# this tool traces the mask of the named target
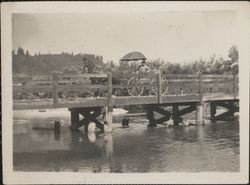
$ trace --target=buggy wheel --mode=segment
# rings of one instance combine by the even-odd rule
[[[140,83],[140,81],[138,77],[133,77],[129,79],[127,83],[128,86],[129,84],[129,87],[127,87],[127,92],[128,90],[129,95],[134,96],[138,96],[142,95],[143,91],[144,91],[144,87],[138,86]]]
[[[158,94],[157,79],[155,78],[154,77],[151,81],[151,93],[152,95],[156,95]],[[162,94],[163,96],[167,94],[168,90],[168,81],[166,79],[162,79]]]

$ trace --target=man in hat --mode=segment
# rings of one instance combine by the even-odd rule
[[[146,74],[150,72],[152,70],[146,65],[146,61],[144,59],[139,67],[137,72],[141,74]]]

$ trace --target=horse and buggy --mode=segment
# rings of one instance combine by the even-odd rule
[[[135,51],[136,52],[131,52],[122,57],[120,60],[119,68],[115,70],[110,69],[106,69],[96,66],[95,67],[103,72],[112,72],[112,82],[114,86],[114,95],[119,96],[129,95],[130,96],[155,95],[157,95],[158,91],[157,82],[157,75],[161,71],[155,69],[153,70],[146,66],[146,57],[142,53]],[[162,88],[162,95],[166,95],[168,90],[167,79],[161,78]],[[104,84],[108,80],[104,78],[90,78],[92,84]],[[148,70],[143,70],[144,67]]]

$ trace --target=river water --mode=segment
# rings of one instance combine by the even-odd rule
[[[210,123],[208,120],[204,126],[181,126],[173,127],[159,126],[155,128],[151,128],[147,127],[147,121],[144,117],[131,120],[129,128],[122,128],[120,123],[114,124],[113,132],[105,134],[99,132],[88,134],[81,130],[78,132],[71,132],[69,129],[69,111],[63,110],[40,112],[34,111],[14,111],[13,140],[13,162],[15,171],[38,171],[51,172],[55,171],[74,172],[92,172],[97,173],[104,172],[119,173],[142,172],[198,172],[217,171],[226,172],[239,171],[239,122],[237,121]],[[59,134],[47,128],[53,128],[53,121],[57,119],[64,121]],[[34,129],[38,127],[41,129]]]

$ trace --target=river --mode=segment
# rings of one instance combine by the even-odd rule
[[[105,134],[99,132],[88,134],[81,130],[78,132],[71,132],[69,129],[70,116],[68,110],[61,110],[41,112],[34,111],[14,111],[13,138],[13,164],[14,171],[23,171],[27,172],[31,171],[48,172],[62,171],[67,172],[91,172],[95,173],[108,172],[114,173],[149,172],[232,172],[239,172],[239,121],[232,121],[211,123],[207,120],[205,126],[184,126],[168,127],[161,125],[154,128],[147,127],[147,120],[142,117],[131,120],[129,128],[122,128],[120,123],[114,124],[113,132]],[[55,133],[54,130],[44,129],[34,130],[34,127],[40,127],[49,128],[53,126],[53,121],[57,119],[64,120],[60,133]]]

